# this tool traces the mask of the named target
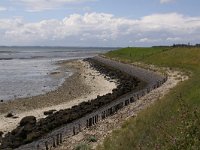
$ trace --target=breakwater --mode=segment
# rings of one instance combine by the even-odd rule
[[[141,79],[146,82],[147,82],[147,85],[142,89],[138,91],[132,92],[128,91],[133,89],[134,88],[130,88],[130,83],[136,83],[134,82],[134,78],[127,77],[125,74],[124,76],[121,80],[123,86],[119,86],[118,88],[122,90],[120,90],[116,91],[116,97],[112,97],[112,101],[108,101],[107,103],[101,105],[98,103],[96,109],[94,109],[80,118],[76,119],[69,123],[65,122],[67,123],[61,127],[57,128],[45,135],[41,138],[33,142],[19,147],[17,150],[27,150],[31,149],[31,150],[35,149],[42,150],[48,150],[61,144],[64,137],[69,137],[74,135],[89,127],[94,125],[100,121],[111,115],[115,113],[120,109],[134,102],[152,90],[160,86],[167,80],[167,76],[162,76],[150,71],[149,71],[136,67],[126,64],[124,64],[99,57],[94,57],[91,62],[101,63],[102,64],[116,69],[126,73],[127,74],[132,77],[136,77]],[[133,79],[133,82],[127,82],[127,80]],[[102,66],[98,69],[102,70]],[[106,97],[104,97],[104,101],[106,101]],[[98,102],[102,102],[99,98]],[[109,96],[109,94],[107,98],[111,98]],[[59,122],[59,117],[57,121]],[[126,79],[126,82],[123,80]],[[77,111],[77,113],[81,113],[79,112]],[[127,86],[128,88],[124,87]],[[23,131],[23,128],[19,128],[22,129]]]

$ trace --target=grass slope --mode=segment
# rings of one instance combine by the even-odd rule
[[[123,125],[122,129],[115,131],[112,133],[111,137],[106,138],[103,144],[97,149],[114,150],[154,149],[178,149],[183,150],[187,149],[189,150],[193,149],[196,150],[200,149],[200,79],[200,48],[182,48],[160,47],[153,47],[151,48],[127,48],[109,52],[105,55],[108,57],[119,59],[126,62],[132,62],[139,61],[148,64],[153,64],[157,66],[161,66],[173,68],[189,73],[190,71],[190,79],[180,84],[176,87],[167,95],[161,100],[152,105],[152,107],[142,111],[136,118],[132,118]]]

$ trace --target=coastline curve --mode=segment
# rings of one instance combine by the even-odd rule
[[[67,124],[62,127],[56,129],[42,138],[26,145],[23,145],[18,148],[15,149],[18,150],[47,150],[51,149],[60,145],[65,137],[69,137],[75,135],[80,132],[86,128],[88,128],[98,123],[98,122],[115,113],[120,109],[134,102],[148,93],[153,90],[159,87],[164,83],[167,81],[168,77],[165,75],[158,74],[158,73],[131,65],[122,63],[98,56],[91,58],[93,60],[103,64],[107,66],[109,66],[126,73],[130,75],[138,78],[143,81],[147,83],[147,84],[144,88],[139,90],[139,91],[129,93],[124,95],[120,97],[108,104],[81,118],[76,120],[71,123]]]

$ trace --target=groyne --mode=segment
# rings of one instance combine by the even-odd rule
[[[65,137],[69,137],[75,135],[80,132],[86,128],[88,128],[96,124],[100,121],[115,113],[120,109],[130,104],[131,103],[133,103],[141,97],[153,90],[159,87],[167,80],[167,76],[165,75],[160,75],[156,73],[149,70],[147,70],[134,66],[127,64],[125,64],[111,60],[101,57],[93,57],[92,60],[114,68],[126,73],[130,75],[138,78],[146,82],[146,86],[142,89],[138,91],[134,92],[130,92],[121,96],[108,104],[107,104],[102,107],[97,109],[91,113],[88,114],[83,117],[65,125],[54,130],[46,135],[42,138],[26,145],[21,146],[15,150],[49,150],[60,145]]]

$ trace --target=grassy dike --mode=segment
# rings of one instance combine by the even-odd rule
[[[160,100],[155,102],[151,107],[140,112],[136,118],[132,118],[125,122],[121,129],[113,132],[111,136],[106,138],[103,144],[97,147],[100,150],[121,150],[150,149],[169,149],[192,150],[192,149],[196,150],[200,149],[200,48],[183,48],[161,47],[153,47],[149,48],[126,48],[108,52],[105,56],[123,61],[127,63],[138,62],[155,65],[159,67],[169,67],[187,73],[189,80],[180,83],[179,85],[172,89],[170,93]]]

